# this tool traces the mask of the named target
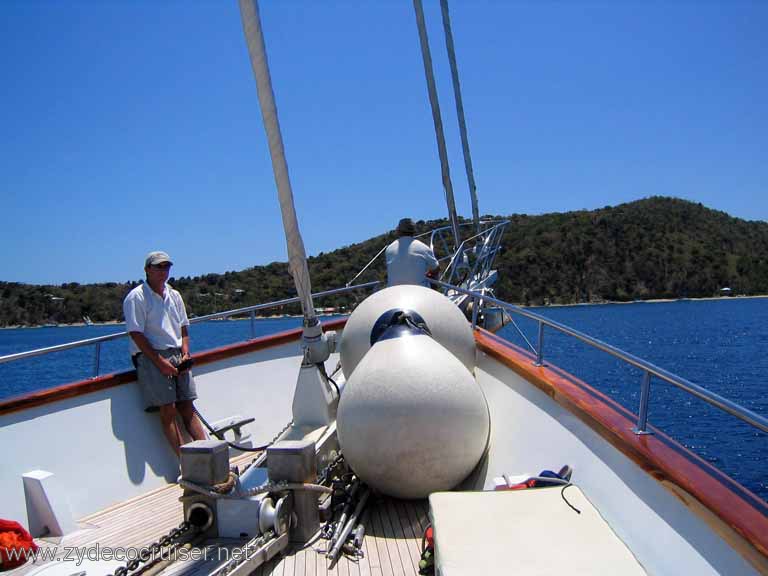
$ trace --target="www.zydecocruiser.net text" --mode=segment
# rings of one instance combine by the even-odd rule
[[[258,547],[245,547],[229,549],[224,547],[208,548],[189,548],[181,547],[154,551],[148,547],[141,548],[131,547],[103,547],[98,543],[92,546],[84,547],[54,546],[48,547],[41,547],[34,551],[25,549],[11,549],[7,552],[9,561],[32,561],[36,563],[53,562],[74,562],[76,566],[80,566],[84,561],[111,561],[126,562],[139,559],[143,562],[150,563],[160,560],[183,561],[213,561],[246,560],[258,552]]]

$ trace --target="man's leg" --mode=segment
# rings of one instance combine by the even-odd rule
[[[176,419],[177,411],[174,404],[170,403],[159,407],[162,429],[169,443],[178,457],[180,457],[180,433],[177,426]]]
[[[195,440],[205,440],[206,436],[201,422],[193,410],[193,400],[184,400],[176,403],[176,405],[178,412],[181,416],[185,426],[191,437]]]

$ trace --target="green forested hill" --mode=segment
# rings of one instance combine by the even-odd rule
[[[500,278],[496,292],[501,299],[527,304],[713,296],[727,285],[736,294],[768,294],[768,223],[745,221],[691,202],[669,198],[655,197],[599,210],[548,214],[537,216],[513,215],[503,241],[503,251],[496,263]],[[96,322],[122,319],[122,298],[136,283],[45,286],[0,282],[0,326],[80,322],[85,314]],[[183,293],[190,313],[198,315],[290,297],[295,293],[286,263],[273,263],[237,272],[171,279],[171,284]],[[391,232],[308,259],[314,292],[341,286],[347,282],[395,235]],[[335,296],[315,303],[319,306],[350,306],[352,296]],[[382,259],[357,282],[385,277]],[[445,224],[444,220],[416,223],[419,232]],[[282,312],[298,312],[297,307]]]
[[[499,294],[514,301],[540,303],[545,297],[554,302],[565,302],[713,296],[727,285],[737,294],[768,293],[768,223],[744,221],[697,204],[677,199],[655,197],[622,205],[595,210],[536,216],[512,216],[512,224],[504,242],[506,250],[501,260]]]

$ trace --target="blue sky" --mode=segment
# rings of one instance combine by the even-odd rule
[[[119,281],[141,278],[145,252],[166,249],[176,261],[174,275],[218,273],[287,259],[272,171],[236,2],[49,2],[0,2],[0,193],[0,280],[36,283]],[[482,214],[540,213],[604,207],[655,195],[679,196],[748,220],[768,220],[768,3],[728,2],[489,2],[452,0],[451,15]],[[436,147],[412,4],[409,0],[328,2],[261,0],[261,13],[299,219],[308,254],[329,251],[392,229],[400,217],[437,218],[446,215]],[[471,215],[437,0],[424,0],[459,213]]]

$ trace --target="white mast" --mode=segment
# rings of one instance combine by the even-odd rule
[[[278,194],[289,257],[289,266],[301,303],[304,318],[303,341],[304,355],[297,380],[292,406],[293,426],[299,429],[326,426],[334,420],[339,396],[329,385],[324,364],[335,345],[335,333],[323,334],[322,327],[314,311],[305,249],[300,233],[296,216],[288,170],[268,65],[257,0],[240,0],[239,5],[250,58],[257,84],[258,96],[269,146]]]
[[[299,228],[295,210],[292,191],[270,75],[258,7],[257,0],[239,0],[240,10],[251,63],[256,80],[259,101],[267,137],[278,194],[289,259],[289,267],[299,296],[304,317],[304,327],[316,326],[318,320],[315,314],[311,293],[311,284],[306,259],[306,252]]]

